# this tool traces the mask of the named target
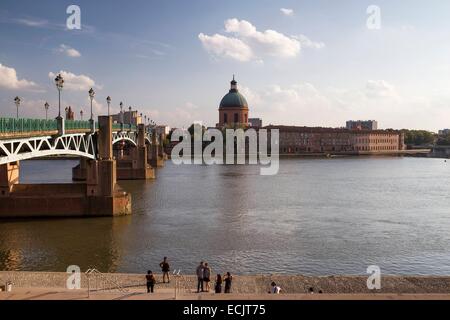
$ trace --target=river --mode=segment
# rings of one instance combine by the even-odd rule
[[[84,270],[89,267],[95,267],[104,272],[119,272],[142,273],[149,269],[159,271],[158,265],[164,256],[168,257],[173,269],[181,269],[183,273],[193,273],[200,260],[208,261],[214,272],[230,272],[241,274],[265,274],[272,273],[318,275],[347,274],[365,274],[368,265],[379,265],[383,273],[396,274],[450,274],[450,162],[439,159],[388,157],[354,157],[329,159],[281,159],[279,173],[274,176],[260,176],[258,166],[201,166],[187,165],[175,166],[168,160],[165,167],[157,170],[157,179],[153,181],[120,181],[120,186],[132,193],[133,215],[124,217],[79,219],[7,220],[0,221],[0,270],[65,271],[68,265],[78,265]],[[70,160],[37,160],[21,162],[21,183],[49,182],[70,182],[71,169],[78,162]]]

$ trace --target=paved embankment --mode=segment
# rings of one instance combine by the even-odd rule
[[[372,294],[376,293],[391,294],[450,294],[450,276],[381,276],[381,290],[368,290],[367,285],[367,276],[323,276],[277,275],[233,275],[233,293],[250,295],[257,294],[266,294],[272,281],[276,282],[283,290],[284,294],[307,294],[312,287],[317,294],[321,290],[325,294]],[[4,285],[8,281],[13,282],[13,288],[34,289],[43,289],[48,288],[65,290],[69,274],[60,272],[10,272],[0,271],[0,285]],[[103,274],[90,277],[90,289],[106,289],[119,286],[135,292],[142,292],[145,287],[145,275],[133,274]],[[187,293],[195,291],[196,285],[196,277],[191,275],[180,278],[180,293]],[[175,282],[173,277],[170,284],[161,284],[161,275],[156,275],[158,282],[155,289],[174,293]],[[81,273],[81,288],[87,288],[88,282],[86,275]],[[214,285],[212,281],[211,288]]]

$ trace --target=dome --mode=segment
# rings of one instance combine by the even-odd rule
[[[231,88],[228,93],[224,96],[220,103],[220,108],[248,108],[248,104],[244,96],[238,92],[237,86],[237,82],[235,81],[233,76],[233,80],[231,82]]]

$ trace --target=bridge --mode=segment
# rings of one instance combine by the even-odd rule
[[[164,156],[161,142],[154,129],[143,124],[136,125],[112,123],[111,116],[99,116],[97,124],[93,120],[85,121],[78,121],[59,119],[53,120],[0,118],[0,217],[87,216],[119,215],[131,213],[131,197],[117,185],[116,180],[141,179],[155,179],[154,168],[163,165]],[[77,184],[51,184],[25,185],[19,183],[20,161],[38,158],[57,158],[63,157],[80,158],[80,164],[73,168],[72,175]]]

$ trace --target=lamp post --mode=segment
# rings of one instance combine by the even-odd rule
[[[124,118],[123,109],[123,102],[120,102],[120,115],[119,119],[121,127],[121,131],[123,131]]]
[[[132,122],[132,108],[133,107],[129,106],[129,126],[131,130]]]
[[[90,111],[91,113],[90,120],[93,120],[93,109],[92,104],[93,106],[93,100],[95,96],[95,92],[92,87],[88,92],[90,99]]]
[[[17,95],[14,99],[14,100],[16,107],[16,117],[18,120],[19,116],[19,108],[21,101],[21,100]]]
[[[48,102],[45,102],[44,106],[46,115],[46,120],[48,120],[48,112],[49,106]]]
[[[108,107],[108,116],[110,116],[110,108],[111,98],[109,95],[106,99]]]
[[[59,73],[55,79],[55,83],[58,91],[59,97],[59,105],[58,114],[58,118],[61,118],[61,92],[63,88],[64,82],[64,80],[60,73]]]

